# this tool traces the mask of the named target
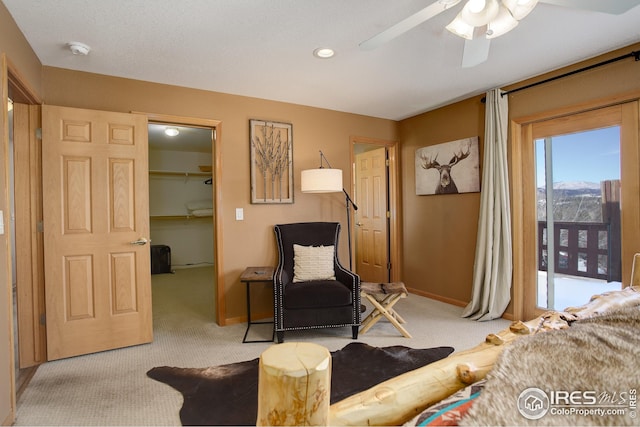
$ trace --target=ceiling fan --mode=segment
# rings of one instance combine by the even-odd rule
[[[456,18],[445,28],[453,33],[465,39],[462,63],[463,68],[473,67],[487,60],[491,40],[510,31],[525,17],[531,12],[538,2],[567,7],[613,14],[622,14],[640,3],[640,0],[467,0]],[[462,2],[462,0],[438,0],[423,9],[359,44],[362,49],[374,49]]]

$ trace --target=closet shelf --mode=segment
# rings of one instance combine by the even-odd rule
[[[212,218],[212,216],[208,216],[184,215],[150,215],[150,219],[153,220],[186,220],[205,219]]]
[[[209,172],[187,171],[175,171],[153,170],[149,170],[149,175],[168,176],[180,176],[187,177],[191,176],[200,177],[209,177],[213,175]]]

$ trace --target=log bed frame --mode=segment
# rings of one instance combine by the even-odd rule
[[[314,425],[349,426],[382,425],[402,425],[429,407],[467,386],[486,377],[504,348],[520,337],[552,330],[569,328],[569,322],[640,304],[640,254],[636,254],[633,261],[631,285],[623,290],[609,292],[593,296],[587,304],[577,307],[568,308],[563,311],[549,311],[536,318],[526,322],[518,321],[514,322],[507,328],[495,334],[489,334],[483,342],[468,350],[454,353],[446,358],[388,380],[360,393],[351,396],[330,406]],[[268,416],[259,407],[258,416],[258,425],[287,425],[264,421]]]

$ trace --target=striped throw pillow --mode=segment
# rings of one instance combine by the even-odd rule
[[[334,263],[334,246],[305,246],[294,244],[294,274],[293,283],[314,280],[335,280]]]

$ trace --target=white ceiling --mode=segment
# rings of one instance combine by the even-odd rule
[[[488,61],[473,68],[460,68],[464,40],[443,29],[461,8],[460,4],[376,49],[367,51],[359,48],[358,44],[430,4],[434,0],[54,0],[2,0],[44,65],[287,102],[370,116],[399,120],[484,92],[493,87],[503,86],[640,41],[640,7],[635,7],[623,15],[612,15],[540,3],[512,32],[493,40]],[[84,43],[92,48],[88,56],[74,56],[65,45],[72,40]],[[335,57],[326,61],[312,57],[313,49],[326,46],[336,49]],[[620,0],[594,0],[601,4]]]

